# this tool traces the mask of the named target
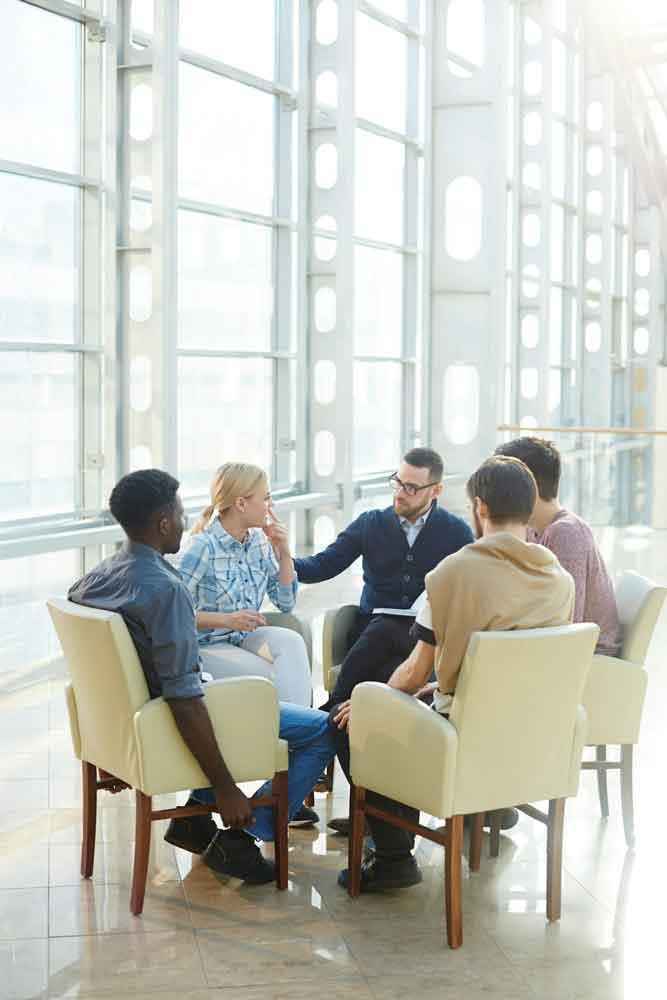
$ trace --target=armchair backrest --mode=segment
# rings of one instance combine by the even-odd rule
[[[667,593],[667,589],[636,573],[631,571],[621,574],[615,590],[618,612],[622,630],[622,658],[640,664],[644,664],[649,646],[658,617]]]
[[[64,599],[54,599],[48,602],[48,608],[62,648],[71,680],[74,698],[68,697],[75,753],[83,759],[100,767],[133,785],[137,783],[138,771],[133,721],[135,712],[149,700],[148,688],[136,650],[122,617],[116,613],[82,606]],[[76,719],[71,718],[75,709]]]
[[[575,794],[585,732],[585,714],[580,702],[600,629],[593,624],[581,624],[543,629],[473,633],[457,683],[449,719],[459,733],[453,814],[467,813]]]

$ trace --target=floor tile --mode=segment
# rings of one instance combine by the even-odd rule
[[[36,940],[0,941],[0,994],[4,1000],[35,1000],[47,996],[48,966],[48,940]]]
[[[360,969],[333,921],[324,918],[320,921],[290,922],[281,927],[259,927],[250,935],[246,927],[227,928],[223,930],[200,930],[196,933],[209,986],[217,987],[273,985],[290,981],[317,983],[318,994],[322,992],[321,984],[348,974],[362,974]]]
[[[129,885],[132,880],[134,845],[130,843],[96,841],[92,882],[96,883]],[[52,842],[49,846],[49,885],[54,886],[76,885],[81,881],[80,868],[80,845]],[[148,878],[148,885],[159,885],[169,882],[179,882],[180,878],[175,857],[175,849],[158,837],[153,836],[149,861]]]
[[[48,889],[43,888],[0,889],[0,940],[13,940],[33,938],[44,938],[48,936]]]
[[[45,887],[49,885],[49,849],[46,840],[39,842],[25,845],[25,841],[19,836],[0,835],[0,889],[11,888],[22,888]]]
[[[53,999],[103,993],[131,998],[140,993],[164,990],[180,995],[206,987],[197,941],[193,932],[168,932],[145,934],[109,934],[78,937],[52,938],[49,942],[49,974],[48,981],[49,997]]]
[[[49,894],[49,932],[51,937],[55,937],[126,933],[132,932],[138,935],[166,931],[186,931],[192,928],[189,910],[180,883],[168,883],[164,885],[147,887],[143,914],[139,917],[133,916],[129,910],[130,896],[129,885],[97,885],[86,880],[75,886],[52,887]]]
[[[8,780],[47,779],[49,775],[49,754],[46,748],[38,752],[10,753],[0,753],[0,780]]]

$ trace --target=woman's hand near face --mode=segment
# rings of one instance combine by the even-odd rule
[[[271,543],[278,558],[290,556],[290,550],[287,529],[284,523],[279,520],[274,511],[272,506],[269,506],[268,511],[269,523],[264,525],[263,528],[265,534]]]

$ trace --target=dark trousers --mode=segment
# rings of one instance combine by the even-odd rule
[[[372,616],[360,615],[357,625],[350,636],[350,648],[342,664],[336,685],[327,705],[322,707],[330,708],[349,699],[355,686],[364,681],[377,681],[385,683],[394,671],[411,653],[415,645],[415,640],[410,637],[409,632],[414,622],[414,617],[394,617],[382,615]]]
[[[388,862],[402,860],[410,854],[414,847],[414,835],[369,815],[367,819],[375,845],[377,858]],[[366,797],[367,802],[387,812],[401,817],[414,823],[419,822],[419,810],[395,801],[368,790]],[[340,730],[332,723],[336,752],[342,768],[349,782],[350,780],[350,750],[347,730]]]

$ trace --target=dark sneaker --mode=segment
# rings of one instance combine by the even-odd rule
[[[288,826],[292,828],[302,828],[314,826],[319,820],[319,815],[312,809],[303,804],[289,821]]]
[[[172,819],[164,836],[164,840],[172,845],[183,849],[195,854],[203,854],[217,833],[218,827],[210,815],[201,815],[178,819]]]
[[[412,855],[402,860],[391,862],[379,859],[374,854],[363,860],[361,866],[361,892],[375,892],[393,889],[399,889],[419,884],[422,880],[422,873],[415,859]],[[341,887],[348,889],[348,869],[344,869],[339,873],[337,881]]]
[[[244,880],[248,884],[254,885],[265,884],[275,880],[276,872],[274,863],[264,858],[254,839],[244,831],[232,830],[219,830],[216,837],[210,843],[203,856],[204,863],[216,873]]]
[[[505,831],[511,829],[518,824],[520,816],[519,815],[519,811],[515,808],[508,808],[503,811],[501,822],[501,830]],[[488,812],[485,816],[484,825],[486,829],[490,828],[490,816]]]
[[[348,816],[331,819],[328,823],[329,829],[338,834],[344,836],[349,837],[351,829],[351,822]],[[370,828],[366,822],[364,833],[365,837],[370,835]]]

